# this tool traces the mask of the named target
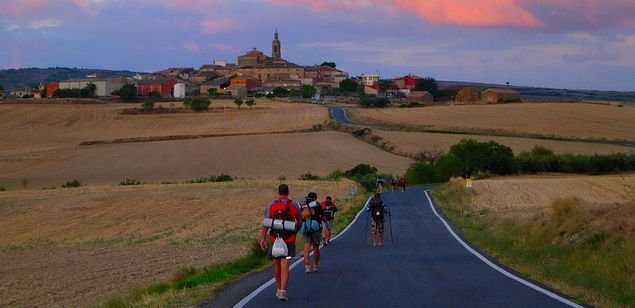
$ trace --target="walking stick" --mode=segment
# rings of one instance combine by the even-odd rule
[[[394,245],[393,233],[392,228],[391,218],[391,214],[389,211],[388,215],[389,213],[389,222],[390,232],[391,240],[391,244]]]

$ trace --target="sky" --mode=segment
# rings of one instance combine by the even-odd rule
[[[410,74],[433,77],[437,79],[576,89],[621,90],[635,91],[635,0],[285,0],[0,0],[0,68],[43,67],[70,67],[116,69],[150,72],[170,67],[199,67],[216,59],[236,63],[236,57],[255,47],[267,54],[271,54],[271,42],[276,28],[281,36],[283,58],[297,64],[308,65],[332,61],[352,75],[379,72],[384,79]]]

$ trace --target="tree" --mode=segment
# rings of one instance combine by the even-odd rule
[[[340,90],[347,92],[354,92],[358,91],[360,87],[358,83],[354,80],[350,79],[344,79],[346,80],[342,80],[339,85]]]
[[[256,103],[254,99],[249,99],[245,101],[245,104],[250,107],[250,110]]]
[[[273,97],[284,97],[288,96],[289,93],[285,88],[281,87],[277,87],[272,90]]]
[[[328,66],[334,68],[336,68],[336,63],[334,62],[326,62],[326,61],[322,63],[321,66]]]
[[[184,101],[184,105],[189,108],[198,112],[207,110],[209,107],[211,103],[211,101],[205,98],[201,97],[189,97],[191,98],[186,98]]]
[[[240,109],[241,105],[244,103],[242,99],[241,98],[238,98],[234,99],[234,104],[237,105],[238,109]]]
[[[300,95],[304,98],[310,98],[312,97],[317,93],[317,89],[314,87],[310,85],[302,85],[300,89]]]
[[[118,95],[123,101],[128,102],[133,102],[137,100],[138,99],[137,90],[136,86],[133,84],[124,84],[119,90],[114,92],[113,94]]]
[[[427,78],[419,79],[416,83],[414,90],[417,91],[427,91],[436,96],[438,91],[437,81],[433,78],[429,77]]]

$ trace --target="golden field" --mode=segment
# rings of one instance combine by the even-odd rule
[[[225,112],[218,110],[200,113],[129,115],[119,114],[123,109],[139,107],[139,104],[61,105],[31,104],[0,104],[0,155],[11,155],[30,154],[32,148],[35,153],[47,150],[73,148],[83,141],[138,137],[224,133],[254,133],[287,131],[310,128],[315,124],[319,124],[328,119],[328,111],[324,108],[308,104],[291,104],[259,99],[256,104],[257,109],[242,108],[238,110],[230,100],[213,100],[210,108],[227,106]],[[171,106],[182,107],[181,103],[160,103],[167,108]]]
[[[606,144],[551,140],[527,138],[472,135],[435,133],[394,131],[386,131],[374,130],[373,132],[396,146],[399,151],[413,154],[422,151],[439,151],[447,153],[452,145],[459,143],[463,139],[475,139],[481,142],[494,141],[509,147],[517,154],[525,151],[529,151],[536,146],[548,148],[559,154],[564,154],[568,153],[577,154],[609,154],[614,152],[631,153],[635,152],[635,147],[622,146]]]
[[[534,135],[557,137],[584,138],[597,138],[635,140],[635,107],[627,104],[623,107],[595,104],[573,103],[521,103],[517,104],[487,105],[443,106],[416,108],[366,109],[359,108],[351,109],[351,113],[354,118],[363,122],[410,126],[420,128],[450,131],[475,132],[494,132],[499,134]]]
[[[306,172],[324,176],[336,169],[349,169],[360,163],[370,163],[383,172],[403,174],[412,160],[385,152],[373,146],[358,140],[348,134],[331,131],[324,132],[268,135],[256,135],[150,142],[85,146],[39,152],[32,158],[28,155],[0,156],[0,185],[8,189],[22,189],[21,179],[28,179],[28,188],[33,189],[60,185],[70,180],[77,180],[85,184],[116,184],[128,178],[146,182],[180,181],[224,173],[239,177],[275,179],[283,176],[291,180]]]
[[[144,287],[150,283],[170,280],[178,269],[193,267],[199,268],[213,263],[227,261],[246,254],[250,242],[258,237],[260,220],[266,205],[277,197],[276,189],[279,182],[275,180],[242,180],[222,183],[126,186],[95,186],[61,190],[0,192],[0,259],[2,263],[0,270],[0,306],[85,306],[93,304],[134,288]],[[349,205],[341,201],[347,199],[353,182],[344,180],[336,182],[288,181],[293,199],[301,199],[310,191],[316,191],[321,200],[331,194],[344,209]]]
[[[479,208],[498,210],[514,209],[545,208],[550,207],[556,200],[571,197],[577,197],[584,203],[601,206],[632,203],[635,196],[635,174],[626,174],[624,175],[590,176],[560,175],[544,175],[495,178],[475,181],[473,185],[474,197],[472,198],[473,204]]]

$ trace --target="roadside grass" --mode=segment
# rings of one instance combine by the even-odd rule
[[[174,307],[195,306],[211,298],[226,284],[236,280],[249,273],[269,268],[272,263],[261,250],[257,241],[252,241],[250,253],[233,261],[212,265],[200,270],[192,268],[182,269],[176,273],[173,282],[153,284],[145,288],[132,291],[129,295],[110,299],[96,306],[104,308],[157,307]],[[369,193],[358,193],[355,197],[338,201],[338,207],[347,209],[338,213],[333,229],[333,235],[339,233],[348,225],[363,206]],[[296,255],[301,257],[303,244],[302,236],[298,236],[296,244]],[[208,239],[213,243],[227,241],[224,237]],[[232,233],[245,230],[227,229]],[[234,234],[229,237],[237,236],[243,239],[242,235]]]
[[[629,205],[597,206],[586,204],[574,196],[557,200],[549,208],[528,210],[501,210],[495,211],[474,208],[470,203],[473,192],[463,188],[461,184],[451,182],[432,190],[432,197],[443,212],[462,233],[468,241],[494,258],[531,278],[542,282],[571,296],[577,301],[605,307],[626,307],[635,305],[635,201]]]

